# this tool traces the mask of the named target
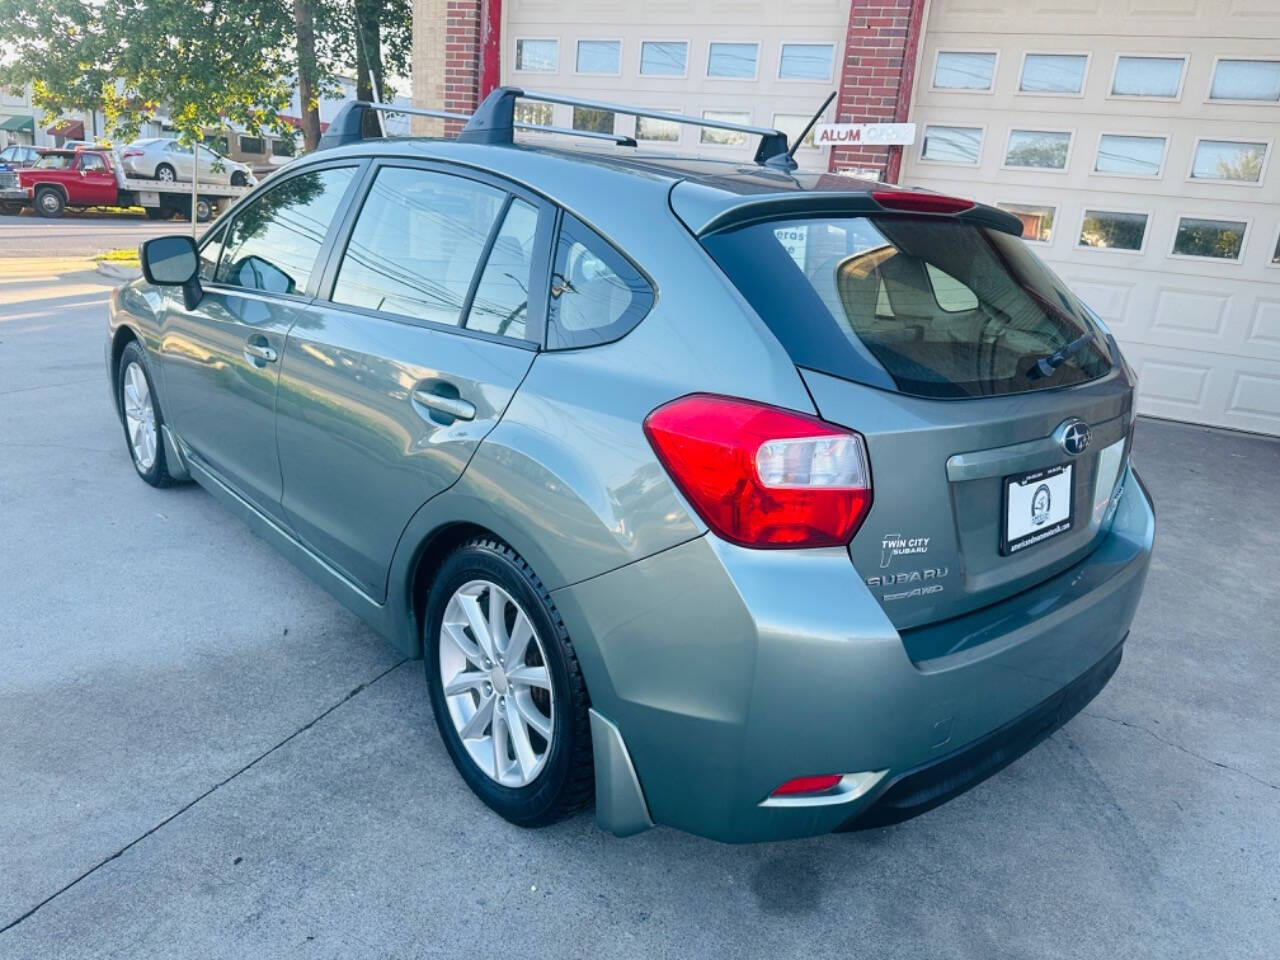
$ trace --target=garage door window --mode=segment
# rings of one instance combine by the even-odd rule
[[[1079,246],[1100,249],[1137,252],[1143,249],[1149,215],[1143,213],[1091,210],[1087,209],[1084,216],[1079,242]]]
[[[641,44],[640,74],[644,76],[661,76],[682,77],[686,75],[688,44],[682,41],[668,42],[646,41]]]
[[[1247,226],[1247,222],[1183,217],[1179,219],[1171,255],[1232,261],[1240,261]]]
[[[1179,94],[1185,58],[1120,56],[1117,60],[1111,91],[1112,96],[1176,99]]]
[[[997,207],[1012,214],[1022,222],[1023,228],[1022,236],[1024,240],[1040,243],[1050,243],[1056,211],[1054,206],[997,202]]]
[[[1006,167],[1015,167],[1057,170],[1064,170],[1067,165],[1072,135],[1068,132],[1021,130],[1016,129],[1010,131],[1005,163]]]
[[[921,156],[923,160],[935,162],[971,165],[977,165],[979,158],[983,134],[982,128],[927,125],[924,132]]]
[[[1018,91],[1025,93],[1067,95],[1078,95],[1082,93],[1088,60],[1088,55],[1040,54],[1027,54],[1024,59]]]
[[[1193,180],[1221,180],[1244,183],[1260,183],[1267,152],[1267,144],[1259,142],[1248,142],[1213,140],[1201,140],[1197,142],[1191,174]]]
[[[992,89],[996,60],[996,53],[975,52],[939,51],[936,58],[933,79],[933,87],[937,90],[988,91]]]
[[[1269,102],[1273,103],[1280,102],[1280,61],[1232,59],[1222,59],[1216,63],[1210,95],[1210,100],[1223,100]]]
[[[700,142],[704,144],[730,146],[737,146],[746,143],[746,136],[743,132],[706,127],[701,127],[700,132]],[[708,111],[703,111],[703,119],[744,125],[751,124],[751,114],[743,112]]]
[[[1104,134],[1100,138],[1094,169],[1097,173],[1145,177],[1156,177],[1160,176],[1166,141],[1165,137],[1156,137]]]
[[[558,72],[558,39],[527,38],[516,38],[515,70],[522,72]]]

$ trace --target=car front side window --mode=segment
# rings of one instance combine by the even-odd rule
[[[328,229],[355,174],[356,167],[334,167],[300,174],[281,183],[257,197],[236,215],[227,232],[224,253],[216,270],[216,281],[221,284],[276,293],[299,295],[304,293]]]

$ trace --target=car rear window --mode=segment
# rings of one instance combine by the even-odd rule
[[[704,237],[704,245],[801,366],[882,386],[885,372],[900,392],[927,397],[958,398],[1007,394],[1079,383],[1098,378],[1111,370],[1106,341],[1082,304],[1016,236],[962,221],[929,217],[884,215],[869,217],[816,217],[757,223]]]

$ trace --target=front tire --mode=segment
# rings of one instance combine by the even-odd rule
[[[144,351],[136,340],[126,345],[119,362],[116,385],[117,395],[127,446],[133,463],[140,477],[147,483],[158,488],[168,487],[174,482],[167,469],[166,455],[161,430],[163,420],[155,395]]]
[[[588,711],[590,704],[574,648],[551,597],[527,563],[508,546],[492,538],[475,538],[458,547],[446,558],[432,583],[423,624],[424,663],[437,727],[459,773],[481,800],[506,820],[524,827],[545,826],[574,814],[590,803],[595,785]]]
[[[172,183],[176,181],[176,172],[174,167],[166,163],[162,163],[157,166],[155,170],[155,178],[160,181]]]
[[[230,178],[230,185],[236,187],[242,187],[247,185],[247,178],[244,172],[240,171],[234,171]]]

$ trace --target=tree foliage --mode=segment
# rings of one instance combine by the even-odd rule
[[[276,114],[286,108],[296,82],[308,121],[308,148],[318,133],[318,98],[338,92],[334,75],[356,73],[359,96],[371,97],[373,74],[382,100],[394,96],[385,78],[408,75],[412,27],[411,0],[27,0],[0,0],[0,23],[6,24],[6,56],[0,67],[0,83],[19,86],[31,82],[36,106],[59,116],[78,110],[102,110],[112,137],[134,137],[143,120],[165,112],[184,143],[195,143],[206,129],[231,124],[255,134],[266,128],[284,129]]]

